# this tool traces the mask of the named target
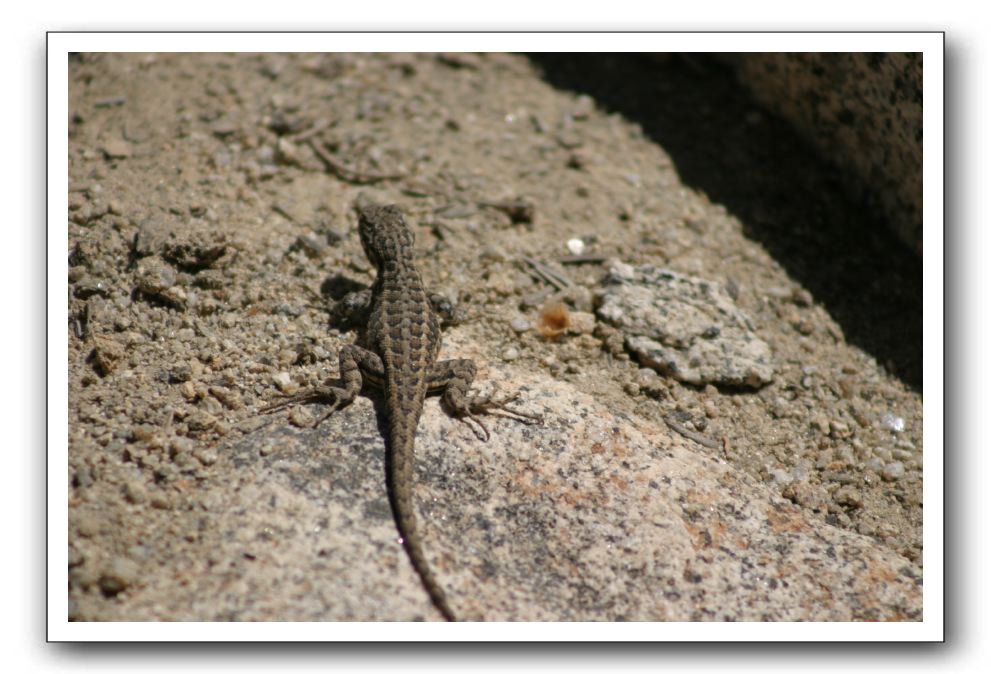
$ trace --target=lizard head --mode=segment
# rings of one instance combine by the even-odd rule
[[[361,243],[367,257],[377,268],[381,268],[385,260],[395,260],[407,257],[415,239],[412,232],[407,226],[400,209],[397,205],[374,206],[359,207],[359,232]]]

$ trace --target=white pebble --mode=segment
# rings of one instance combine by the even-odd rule
[[[515,332],[520,333],[527,332],[530,328],[530,322],[526,318],[522,317],[517,317],[511,321],[510,326]]]
[[[903,431],[905,426],[904,419],[889,412],[887,412],[881,416],[881,425],[893,432],[898,433]]]

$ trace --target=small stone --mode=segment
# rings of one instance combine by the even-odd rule
[[[107,159],[118,159],[129,158],[132,154],[132,149],[129,143],[121,139],[111,139],[105,143],[101,148],[102,152]]]
[[[845,465],[852,465],[855,463],[855,459],[853,450],[850,446],[842,445],[844,446],[837,447],[835,451],[835,459]]]
[[[813,301],[811,293],[807,290],[796,286],[791,290],[791,301],[798,306],[807,307],[812,305]]]
[[[177,275],[174,268],[158,257],[153,256],[143,259],[138,267],[137,280],[138,288],[143,292],[153,295],[158,295],[174,285],[177,279]]]
[[[169,371],[169,377],[172,382],[189,382],[193,377],[192,365],[187,361],[177,363],[173,364]]]
[[[240,396],[237,392],[227,388],[218,386],[211,386],[207,391],[225,407],[232,410],[239,410],[244,406]]]
[[[73,285],[73,295],[80,299],[86,299],[94,296],[98,296],[106,298],[110,296],[110,289],[109,285],[106,281],[86,275],[83,273],[79,273]]]
[[[830,429],[830,436],[842,438],[847,437],[851,434],[848,425],[836,419],[829,421]]]
[[[210,128],[212,133],[216,136],[221,138],[235,133],[238,129],[237,125],[231,118],[224,117],[214,122]]]
[[[863,497],[860,491],[851,485],[846,485],[841,487],[834,493],[833,498],[834,502],[841,505],[852,508],[863,508]]]
[[[128,482],[125,486],[124,495],[128,502],[135,504],[144,503],[148,498],[147,491],[143,484],[135,481],[133,482]]]
[[[312,233],[300,234],[293,245],[293,249],[303,251],[310,259],[317,259],[324,255],[328,247],[327,243],[315,234]]]
[[[167,510],[171,508],[171,504],[168,498],[162,492],[157,492],[151,495],[149,502],[153,508],[161,510]]]
[[[103,336],[95,336],[94,341],[95,346],[92,357],[97,370],[102,376],[107,376],[114,370],[126,354],[125,348],[120,344],[111,338]]]
[[[711,280],[689,276],[651,265],[634,267],[611,260],[597,312],[598,318],[618,328],[624,335],[625,348],[642,364],[691,385],[700,386],[710,383],[728,386],[762,387],[773,379],[774,370],[770,346],[755,334],[752,321],[740,310],[721,284]]]
[[[785,486],[791,483],[794,479],[791,473],[783,469],[775,469],[769,472],[772,481],[777,485]]]
[[[889,481],[897,480],[903,477],[905,473],[905,468],[903,463],[899,461],[895,461],[885,465],[881,472],[882,478]]]
[[[898,433],[902,432],[905,426],[904,419],[886,411],[882,416],[880,420],[882,427],[893,432]]]
[[[188,305],[188,297],[185,291],[181,288],[177,286],[172,286],[159,293],[158,297],[165,302],[181,310],[185,310]]]
[[[76,532],[82,537],[93,537],[97,535],[101,532],[101,521],[99,517],[92,513],[83,513],[76,516],[75,521]]]
[[[825,509],[828,501],[829,495],[821,485],[813,485],[806,481],[798,481],[788,485],[782,492],[782,495],[800,505],[814,511],[821,511]]]
[[[504,350],[501,356],[504,361],[509,362],[514,361],[519,358],[520,352],[514,347],[509,347]]]
[[[218,460],[218,456],[216,452],[210,449],[204,448],[197,448],[193,453],[193,455],[202,465],[207,466],[214,464]]]
[[[511,320],[510,326],[516,333],[520,334],[530,330],[531,326],[530,322],[524,317],[518,317]]]
[[[297,391],[298,387],[293,381],[289,373],[284,371],[280,371],[272,376],[272,380],[274,384],[280,392],[287,395],[291,395]]]
[[[568,332],[576,334],[592,334],[595,328],[596,322],[596,318],[594,314],[586,312],[576,311],[570,313],[570,323]]]
[[[829,419],[825,415],[817,414],[810,421],[810,425],[821,434],[826,435],[829,433],[830,427]]]
[[[290,165],[297,165],[301,164],[299,151],[295,144],[285,138],[279,138],[276,148],[276,158],[279,163]]]
[[[107,569],[100,575],[99,584],[104,594],[113,596],[133,585],[139,577],[139,567],[137,563],[127,558],[117,557],[112,560]]]
[[[217,418],[207,412],[197,411],[187,417],[185,421],[191,433],[202,433],[214,427],[217,422]]]
[[[883,459],[877,457],[873,457],[866,462],[865,465],[866,468],[879,474],[881,473],[885,465]]]
[[[180,393],[187,401],[192,402],[197,398],[197,393],[196,388],[192,381],[185,381],[180,387]]]
[[[907,461],[913,459],[913,453],[909,451],[902,449],[897,448],[891,450],[891,456],[895,459],[902,461]]]
[[[290,411],[289,416],[289,420],[291,424],[299,428],[312,428],[315,422],[315,419],[311,413],[305,407],[299,406],[294,406]]]

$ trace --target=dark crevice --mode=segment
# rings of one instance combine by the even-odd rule
[[[645,135],[668,152],[684,184],[705,193],[713,202],[722,204],[742,223],[744,234],[764,247],[796,281],[806,287],[840,325],[848,342],[861,348],[909,386],[922,390],[922,260],[904,246],[865,201],[853,197],[843,188],[840,171],[819,158],[786,123],[764,112],[760,123],[747,123],[757,106],[726,68],[705,58],[661,58],[640,54],[531,54],[530,58],[552,86],[591,95],[603,109],[620,114],[641,126]]]

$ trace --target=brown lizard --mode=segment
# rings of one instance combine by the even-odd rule
[[[378,272],[370,293],[363,291],[347,296],[340,304],[365,321],[356,343],[342,347],[339,356],[340,386],[328,383],[303,391],[261,410],[268,413],[297,403],[324,402],[332,407],[317,423],[353,401],[366,380],[384,391],[388,424],[386,471],[390,500],[399,533],[412,563],[432,601],[444,618],[452,622],[457,618],[425,558],[417,529],[413,501],[414,438],[427,392],[442,392],[442,403],[454,417],[477,424],[485,441],[490,435],[476,415],[502,410],[531,421],[540,418],[506,407],[517,395],[496,400],[469,392],[476,371],[473,361],[466,359],[436,361],[441,343],[440,324],[413,260],[413,235],[397,205],[359,207],[359,231],[363,250]]]

